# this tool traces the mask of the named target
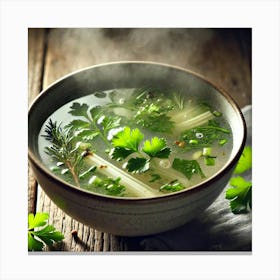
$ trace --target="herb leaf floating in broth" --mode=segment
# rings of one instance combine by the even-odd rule
[[[70,122],[67,126],[68,127],[75,131],[75,135],[81,138],[81,140],[86,141],[92,140],[99,135],[103,140],[107,146],[111,146],[107,138],[110,130],[114,128],[119,127],[121,119],[120,117],[112,116],[108,116],[104,115],[104,112],[100,106],[94,107],[89,110],[89,106],[85,104],[81,104],[74,102],[70,108],[69,113],[74,116],[78,116],[84,118],[84,120],[78,120],[76,119]]]
[[[199,126],[188,130],[183,131],[181,135],[182,140],[185,141],[186,144],[184,149],[199,148],[211,145],[216,141],[220,141],[225,139],[225,134],[230,134],[230,130],[220,127],[217,122],[210,121],[209,120],[208,125],[203,126]]]
[[[166,140],[163,138],[154,137],[150,140],[152,141],[146,140],[142,149],[143,151],[144,152],[151,157],[164,158],[168,158],[171,152],[171,149],[166,146]]]
[[[202,171],[199,164],[196,160],[187,160],[176,158],[175,158],[172,165],[173,168],[183,174],[189,179],[191,179],[194,174],[199,174],[201,178],[206,178],[206,177]]]
[[[133,173],[142,173],[147,171],[150,167],[150,161],[154,158],[168,158],[172,150],[166,146],[166,140],[162,138],[154,137],[150,140],[146,140],[141,150],[139,147],[141,142],[144,138],[144,135],[137,128],[132,130],[128,127],[124,127],[122,131],[118,132],[112,139],[112,144],[114,147],[110,152],[111,158],[119,161],[126,159],[130,155],[134,154],[138,157],[132,157],[124,164],[124,168]]]
[[[116,97],[114,91],[111,96],[113,103],[108,106],[115,107],[120,107],[125,108],[128,112],[125,114],[128,116],[130,124],[135,124],[144,128],[146,128],[152,131],[157,132],[171,133],[174,127],[174,121],[172,121],[171,117],[166,114],[172,110],[176,107],[176,102],[165,95],[163,91],[154,88],[148,87],[136,89],[131,96],[132,97],[126,99],[125,102],[116,102]]]
[[[184,189],[185,187],[179,182],[177,181],[179,180],[175,180],[171,182],[164,185],[160,187],[160,191],[165,192],[176,192]]]

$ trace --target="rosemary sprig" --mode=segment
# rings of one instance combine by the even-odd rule
[[[65,129],[61,128],[61,124],[58,125],[57,122],[53,122],[50,118],[48,125],[47,123],[45,130],[46,135],[42,135],[45,139],[51,142],[51,146],[45,148],[46,153],[58,162],[64,164],[70,172],[76,185],[80,188],[79,180],[79,176],[78,171],[82,162],[82,160],[86,151],[81,151],[78,144],[74,139],[74,133],[72,129]]]

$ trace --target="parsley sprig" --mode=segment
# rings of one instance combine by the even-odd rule
[[[69,113],[74,116],[82,118],[80,119],[76,119],[70,122],[68,126],[71,130],[75,130],[75,135],[79,137],[83,141],[87,141],[92,140],[98,136],[101,137],[107,146],[110,146],[110,143],[108,139],[108,134],[110,130],[119,127],[121,119],[120,117],[112,116],[105,115],[105,110],[100,106],[90,108],[86,103],[81,104],[75,101],[70,108]]]
[[[35,214],[35,217],[31,212],[28,216],[28,250],[31,251],[41,251],[45,245],[50,246],[54,243],[61,241],[64,239],[64,235],[59,231],[57,231],[53,225],[46,224],[49,217],[49,213],[41,213],[39,212]]]
[[[108,155],[113,159],[119,161],[126,159],[129,156],[134,154],[135,156],[128,159],[124,166],[129,172],[136,173],[142,173],[150,169],[150,163],[153,158],[168,158],[170,154],[171,150],[166,144],[166,140],[163,138],[154,137],[150,140],[146,140],[140,149],[140,145],[144,137],[138,128],[132,129],[128,127],[124,127],[122,131],[119,132],[113,137],[112,142],[113,147]]]
[[[229,183],[231,187],[227,189],[226,194],[226,199],[230,200],[230,206],[232,213],[236,214],[247,213],[252,206],[252,182],[246,180],[239,174],[243,174],[248,171],[252,168],[252,149],[250,146],[246,146],[244,149],[242,154],[234,171],[235,175],[231,178]]]
[[[182,110],[185,101],[184,96],[180,93],[173,90],[171,95],[175,98],[167,97],[169,96],[168,92],[162,90],[154,87],[146,86],[148,87],[139,88],[135,90],[130,98],[126,99],[126,102],[122,104],[118,104],[117,99],[114,92],[110,94],[111,100],[114,102],[107,107],[121,107],[126,109],[131,112],[132,118],[127,120],[131,125],[135,125],[143,127],[155,132],[171,133],[174,128],[175,123],[172,119],[168,114],[171,110],[178,109]]]

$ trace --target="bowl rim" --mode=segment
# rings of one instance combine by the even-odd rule
[[[174,69],[175,70],[182,71],[192,75],[204,81],[212,87],[228,101],[241,120],[242,128],[242,141],[236,152],[228,162],[217,172],[210,177],[200,183],[194,185],[189,188],[155,197],[118,197],[100,194],[76,187],[53,174],[48,168],[44,166],[40,159],[32,152],[28,141],[28,160],[39,169],[41,173],[42,173],[54,182],[59,184],[61,188],[66,189],[66,191],[71,191],[83,196],[90,198],[107,201],[117,201],[121,203],[146,203],[177,199],[179,197],[189,196],[190,194],[198,192],[210,187],[212,183],[220,179],[236,164],[244,149],[247,135],[245,119],[239,107],[234,99],[222,87],[218,86],[202,75],[193,71],[182,67],[169,64],[151,61],[141,61],[130,60],[126,61],[118,61],[102,63],[82,68],[69,73],[56,80],[39,93],[32,101],[28,109],[28,121],[33,109],[48,92],[52,88],[56,86],[64,80],[79,73],[92,69],[117,64],[134,64],[155,65]]]

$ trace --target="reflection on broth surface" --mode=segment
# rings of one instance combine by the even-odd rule
[[[226,163],[230,155],[232,147],[232,134],[229,125],[223,117],[223,112],[218,111],[213,105],[188,94],[177,90],[163,90],[149,87],[132,89],[117,89],[95,92],[84,97],[74,100],[60,108],[47,119],[42,127],[39,137],[39,147],[41,159],[55,174],[71,184],[86,190],[102,194],[123,197],[151,197],[164,195],[183,190],[201,182],[217,173]]]

